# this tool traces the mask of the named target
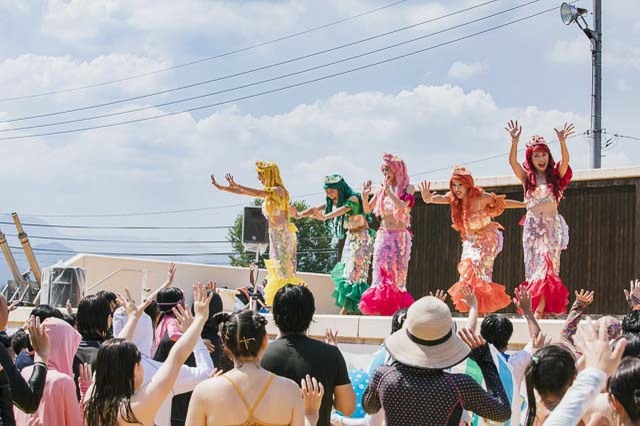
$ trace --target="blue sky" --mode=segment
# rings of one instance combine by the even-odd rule
[[[507,152],[510,143],[502,127],[510,117],[523,121],[525,138],[538,132],[553,140],[553,127],[572,120],[580,132],[589,128],[591,67],[588,41],[576,26],[564,27],[556,10],[546,15],[401,60],[302,87],[202,111],[125,126],[64,135],[0,141],[1,212],[66,215],[143,212],[245,204],[248,200],[213,190],[207,175],[233,172],[240,183],[257,184],[252,163],[258,158],[279,162],[287,185],[293,195],[319,193],[323,174],[342,173],[356,188],[367,178],[377,179],[380,157],[386,150],[405,157],[412,174]],[[383,0],[269,1],[20,1],[0,0],[0,92],[3,99],[82,86],[149,72],[233,50],[322,25],[391,3]],[[96,104],[162,90],[263,66],[387,32],[483,3],[477,0],[440,2],[408,0],[401,4],[322,30],[230,56],[113,85],[38,98],[0,102],[0,121]],[[636,94],[640,87],[640,18],[629,11],[634,1],[604,2],[604,75],[603,126],[609,132],[640,137]],[[0,123],[0,130],[127,110],[242,85],[334,61],[435,32],[526,3],[498,0],[461,14],[302,61],[192,89],[85,112],[14,123]],[[302,75],[193,102],[79,124],[103,124],[222,101],[330,74],[445,42],[559,5],[557,1],[541,0],[511,12],[369,56]],[[27,218],[59,224],[118,225],[229,225],[242,208],[232,207],[180,214],[102,218]],[[30,234],[139,239],[224,239],[224,231],[78,231],[27,229]],[[640,142],[620,138],[604,153],[603,168],[637,164]],[[575,169],[589,168],[589,143],[582,135],[570,141],[571,163]],[[470,166],[477,177],[510,174],[505,156]],[[67,244],[84,251],[143,251],[150,246],[88,243]],[[154,251],[225,251],[225,245],[170,246],[156,245]],[[445,180],[449,171],[416,175],[416,179]],[[26,130],[0,133],[0,137],[30,133]],[[579,1],[576,5],[592,10],[591,1]],[[76,127],[68,125],[34,130],[60,130]],[[1,225],[4,233],[14,233],[9,225]],[[56,257],[46,256],[41,263],[49,263]],[[306,199],[319,203],[319,195]]]

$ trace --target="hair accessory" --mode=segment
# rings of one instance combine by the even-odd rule
[[[452,173],[454,175],[463,175],[461,176],[471,175],[471,173],[467,168],[455,165]]]
[[[539,357],[535,356],[532,356],[531,361],[532,361],[534,365],[538,365],[539,361]]]
[[[239,342],[244,344],[246,349],[247,351],[248,349],[248,343],[251,341],[255,341],[255,338],[249,338],[243,337]]]
[[[640,389],[635,389],[633,393],[634,400],[635,404],[640,404]]]
[[[335,184],[340,182],[344,178],[340,175],[336,174],[331,174],[333,175],[328,175],[323,178],[323,183],[326,184]]]
[[[532,147],[536,145],[547,145],[547,143],[544,137],[540,135],[533,135],[526,145],[527,148]]]
[[[256,160],[256,167],[261,169],[268,168],[274,166],[274,163],[272,162],[266,161],[262,161],[258,160],[257,162]]]

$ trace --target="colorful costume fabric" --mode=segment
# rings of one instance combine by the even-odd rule
[[[359,307],[362,313],[370,315],[393,315],[398,309],[410,306],[415,299],[406,291],[406,282],[412,243],[412,235],[408,228],[410,213],[406,213],[404,220],[408,227],[404,229],[390,229],[382,228],[378,229],[374,246],[373,261],[373,277],[372,286],[362,295]],[[406,193],[399,198],[403,201],[409,201],[409,207],[413,206],[415,202],[414,196]],[[383,206],[387,215],[392,211],[392,200],[387,198]]]
[[[344,215],[348,217],[343,225],[347,230],[341,259],[331,272],[331,278],[334,282],[335,289],[332,295],[335,299],[337,305],[343,308],[349,313],[360,314],[358,307],[362,294],[369,288],[368,277],[375,233],[368,226],[367,221],[363,213],[361,204],[349,200],[344,203],[351,209]]]
[[[522,222],[523,228],[523,244],[526,281],[522,284],[530,290],[532,295],[532,306],[535,311],[543,296],[546,300],[543,312],[557,314],[566,312],[569,293],[559,276],[561,251],[567,249],[569,238],[568,227],[564,219],[560,214],[554,215],[535,215],[531,209],[543,202],[557,202],[552,190],[546,182],[537,182],[536,188],[526,193],[524,198],[528,211]],[[562,179],[558,178],[561,190],[567,187],[572,175],[570,167]],[[557,174],[557,167],[553,172]]]
[[[267,285],[265,289],[265,303],[272,306],[274,297],[278,290],[288,284],[297,284],[304,285],[304,282],[295,276],[297,263],[297,249],[296,226],[290,222],[290,203],[289,194],[282,181],[277,164],[268,162],[256,162],[256,170],[263,178],[263,183],[266,194],[262,212],[269,221],[269,259],[264,261],[267,271]],[[275,188],[283,188],[284,196],[279,195]]]
[[[469,306],[464,302],[461,290],[464,285],[469,285],[475,289],[479,313],[491,313],[508,306],[511,302],[511,298],[505,291],[505,286],[492,282],[494,262],[498,254],[502,251],[503,243],[502,226],[491,219],[500,215],[505,210],[505,197],[493,195],[493,200],[486,208],[469,214],[464,220],[464,227],[461,259],[458,265],[458,270],[460,274],[460,280],[451,287],[448,291],[457,310],[461,312],[469,312]]]

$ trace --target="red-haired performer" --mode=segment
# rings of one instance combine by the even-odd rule
[[[430,182],[422,182],[419,187],[424,203],[449,204],[451,209],[452,227],[459,232],[462,240],[462,253],[458,268],[460,279],[448,291],[457,310],[461,312],[469,312],[469,307],[465,302],[461,291],[464,285],[468,285],[474,288],[478,304],[478,313],[492,313],[511,304],[511,298],[505,291],[505,286],[492,282],[492,276],[495,259],[502,249],[503,243],[502,226],[492,219],[502,214],[505,208],[523,208],[525,203],[506,199],[504,195],[498,195],[486,192],[475,184],[471,173],[465,168],[455,166],[449,183],[450,191],[445,195],[436,195],[430,192]]]
[[[522,130],[517,121],[510,121],[505,129],[509,132],[512,142],[509,158],[509,162],[516,176],[523,184],[527,212],[523,222],[523,242],[525,269],[525,286],[531,291],[533,307],[537,315],[565,313],[569,293],[559,277],[561,252],[568,246],[568,227],[564,219],[558,212],[558,205],[572,177],[572,171],[569,165],[569,154],[565,140],[574,133],[574,125],[565,123],[561,130],[554,129],[560,144],[562,156],[561,160],[557,165],[543,136],[534,135],[526,145],[526,160],[521,166],[517,159],[517,147]]]
[[[410,183],[406,166],[403,160],[391,154],[384,154],[381,170],[385,181],[369,201],[371,181],[365,183],[362,193],[363,210],[366,215],[371,211],[381,219],[381,224],[377,232],[374,245],[373,262],[373,278],[371,287],[362,294],[359,306],[361,312],[368,315],[393,315],[398,309],[410,306],[415,299],[406,291],[406,282],[411,249],[412,235],[409,230],[410,222],[410,211],[416,200],[413,195],[414,189]]]

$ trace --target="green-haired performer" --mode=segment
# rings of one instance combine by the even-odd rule
[[[361,295],[368,287],[368,276],[374,241],[374,231],[368,228],[368,217],[364,214],[361,196],[353,190],[340,175],[335,174],[324,177],[324,187],[326,194],[326,201],[324,205],[311,208],[299,213],[299,217],[311,216],[319,220],[327,221],[331,219],[332,223],[326,222],[336,237],[345,241],[341,259],[336,265],[331,273],[331,277],[335,284],[335,289],[333,293],[337,306],[341,307],[341,314],[360,314],[358,307]]]

